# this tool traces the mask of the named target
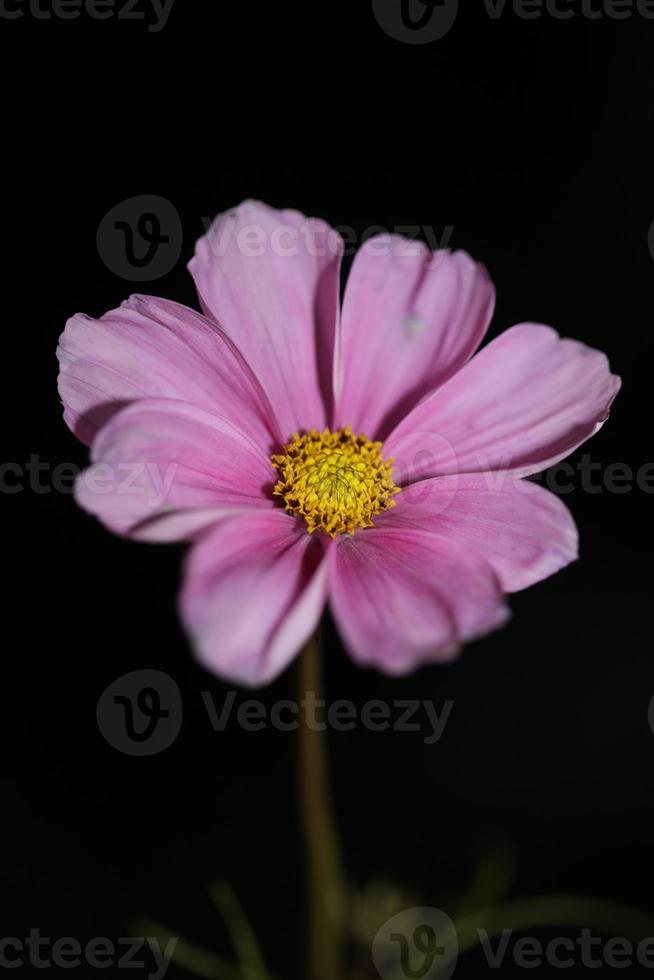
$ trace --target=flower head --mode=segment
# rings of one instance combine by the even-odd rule
[[[385,234],[369,240],[356,255],[341,305],[339,269],[343,248],[339,236],[322,221],[249,201],[218,219],[198,245],[191,266],[204,314],[162,299],[134,296],[96,321],[78,314],[69,321],[60,341],[60,390],[67,424],[91,449],[92,465],[78,480],[77,501],[113,531],[146,541],[192,541],[180,602],[182,616],[201,661],[218,674],[248,684],[266,683],[283,670],[314,629],[327,602],[355,661],[395,673],[454,656],[463,643],[506,622],[505,594],[532,585],[574,560],[578,543],[573,520],[558,498],[524,478],[565,457],[601,427],[620,384],[601,353],[534,323],[514,326],[478,351],[493,312],[494,290],[485,270],[463,252],[429,251],[424,245]]]

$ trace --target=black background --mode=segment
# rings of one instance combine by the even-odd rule
[[[603,466],[622,461],[635,470],[654,459],[651,435],[652,291],[652,53],[654,20],[521,20],[509,9],[494,22],[479,4],[467,6],[446,38],[419,47],[400,43],[382,32],[368,3],[207,4],[178,0],[164,31],[150,34],[143,22],[0,20],[3,54],[5,379],[5,460],[85,463],[87,453],[64,426],[56,390],[55,344],[67,317],[78,309],[96,317],[135,290],[103,264],[95,244],[98,225],[109,208],[135,194],[161,194],[178,209],[184,226],[183,257],[169,275],[135,289],[196,304],[185,264],[206,218],[250,196],[363,230],[371,225],[454,226],[451,243],[485,261],[498,287],[498,304],[490,336],[521,320],[541,321],[607,352],[624,383],[608,425],[582,450]],[[5,498],[5,623],[2,696],[3,935],[124,936],[135,916],[148,915],[224,954],[230,947],[204,889],[214,877],[227,877],[245,905],[278,977],[302,974],[302,852],[295,805],[295,737],[285,733],[212,732],[199,693],[208,689],[219,704],[228,689],[196,665],[175,617],[181,548],[138,545],[112,537],[62,493],[38,493],[28,487]],[[442,742],[427,747],[421,734],[332,734],[336,807],[350,875],[361,887],[374,878],[403,884],[413,896],[451,912],[473,874],[479,851],[497,839],[516,849],[514,896],[568,892],[612,899],[654,913],[654,740],[646,714],[654,688],[652,653],[651,495],[635,488],[625,494],[575,492],[565,497],[581,529],[582,561],[511,601],[514,619],[505,631],[470,646],[458,663],[397,680],[354,668],[331,629],[327,633],[327,698],[455,701]],[[121,755],[104,741],[94,720],[98,697],[114,678],[141,667],[160,667],[178,681],[186,708],[182,733],[170,750],[143,760]],[[267,705],[294,694],[294,669],[259,695]],[[485,973],[484,958],[471,953],[456,975]],[[168,976],[189,976],[173,965]]]

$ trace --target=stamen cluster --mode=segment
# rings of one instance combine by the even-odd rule
[[[283,499],[286,511],[300,516],[305,520],[309,534],[321,529],[332,537],[342,533],[353,533],[355,529],[373,527],[373,516],[396,505],[391,496],[400,491],[392,479],[392,460],[384,460],[381,450],[382,443],[369,441],[366,436],[353,434],[348,426],[333,432],[326,428],[321,434],[314,428],[304,435],[296,433],[280,454],[270,457],[280,476],[273,493]]]

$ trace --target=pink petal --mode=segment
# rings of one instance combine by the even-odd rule
[[[240,428],[266,448],[280,441],[270,406],[260,386],[240,354],[220,329],[202,315],[176,303],[151,297],[132,296],[119,309],[106,313],[98,321],[79,313],[68,321],[57,352],[60,362],[59,391],[65,407],[64,417],[69,426],[86,445],[91,445],[96,433],[120,408],[137,399],[151,397],[177,398],[237,422]]]
[[[249,201],[217,218],[207,235],[197,242],[195,256],[189,265],[203,305],[236,343],[269,395],[285,438],[300,430],[328,425],[331,413],[333,349],[338,311],[339,273],[343,241],[326,223],[291,210],[277,211],[258,202]]]
[[[193,547],[187,563],[185,582],[181,597],[181,613],[202,664],[224,679],[250,686],[262,685],[274,679],[300,650],[317,625],[324,606],[327,592],[329,546],[316,535],[308,535],[301,524],[279,509],[230,518],[224,521]]]
[[[525,475],[539,471],[568,455],[600,428],[620,387],[620,378],[611,374],[604,354],[571,339],[561,339],[551,327],[524,323],[510,329],[489,344],[443,387],[425,399],[402,421],[388,439],[384,452],[396,460],[396,479],[404,483],[442,474],[510,470]]]
[[[275,473],[265,452],[226,419],[174,399],[142,399],[123,409],[97,434],[92,450],[93,465],[80,476],[76,490],[78,502],[113,531],[153,540],[172,540],[189,537],[230,511],[273,507],[272,490],[275,480]]]
[[[338,539],[330,601],[335,618],[355,661],[362,665],[373,665],[390,674],[405,674],[422,663],[452,660],[461,643],[499,627],[508,616],[496,578],[489,566],[458,544],[410,527],[392,527],[381,521],[375,528]]]
[[[390,235],[383,235],[369,240],[358,252],[348,279],[344,301],[338,358],[336,367],[337,423],[374,438],[384,438],[410,409],[426,394],[444,382],[468,360],[483,338],[494,309],[494,288],[485,270],[464,252],[431,251],[424,244]]]
[[[378,526],[421,530],[450,541],[480,558],[493,568],[504,591],[511,592],[525,588],[560,570],[578,557],[578,534],[571,514],[558,497],[532,482],[517,478],[512,474],[501,473],[472,476],[447,476],[423,481],[408,487],[395,497],[396,507],[378,519]]]

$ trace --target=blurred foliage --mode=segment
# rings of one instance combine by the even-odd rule
[[[481,853],[470,886],[451,905],[451,915],[459,941],[459,957],[479,943],[479,930],[486,930],[489,938],[498,937],[506,927],[516,932],[556,927],[589,928],[608,936],[619,935],[636,942],[654,932],[654,919],[645,913],[616,903],[575,895],[555,895],[535,896],[511,900],[507,898],[515,879],[516,857],[513,848],[504,842],[493,842]],[[223,880],[209,885],[209,894],[226,928],[234,950],[234,958],[230,960],[183,938],[177,942],[172,958],[179,967],[204,980],[279,980],[269,970],[248,919],[230,886]],[[400,885],[373,879],[364,888],[350,888],[347,908],[349,967],[344,980],[369,980],[376,975],[370,955],[372,941],[383,923],[404,910],[426,904],[419,896]],[[149,918],[131,923],[138,933],[156,938],[164,945],[176,936],[167,928]],[[443,973],[452,962],[445,959],[438,965]]]

